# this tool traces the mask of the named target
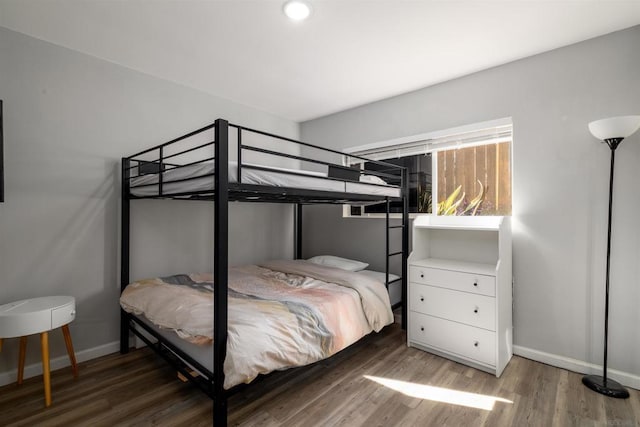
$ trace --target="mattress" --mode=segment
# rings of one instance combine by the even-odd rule
[[[189,355],[198,363],[210,372],[213,372],[213,345],[198,345],[181,338],[172,330],[160,328],[143,315],[138,315],[137,318],[146,325],[160,335],[166,340],[182,351]],[[383,284],[385,279],[385,273],[369,270],[361,270],[356,273],[363,274]],[[390,280],[394,280],[400,277],[396,275],[390,274],[389,276]],[[391,304],[395,302],[390,294]]]
[[[388,296],[383,284],[360,274],[319,265],[300,260],[294,261],[269,261],[259,266],[233,267],[229,269],[228,329],[227,356],[225,360],[225,388],[252,381],[257,375],[297,366],[303,366],[331,356],[371,332],[379,330],[394,321]],[[212,373],[213,369],[211,338],[213,334],[212,274],[191,274],[144,280],[133,283],[126,288],[121,297],[121,305],[127,311],[132,313]]]
[[[388,290],[390,301],[392,306],[394,306],[401,303],[402,299],[402,285],[401,281],[395,281],[401,277],[390,273],[389,278],[390,284],[389,282]],[[362,270],[357,272],[360,274],[363,274],[380,282],[385,284],[386,276],[384,272],[380,272],[369,270]]]
[[[267,167],[262,165],[243,163],[241,171],[241,184],[247,184],[337,192],[351,193],[393,197],[400,197],[401,193],[400,188],[388,185],[378,177],[370,175],[361,175],[360,182],[340,181],[328,178],[326,173],[296,169],[291,169],[276,167]],[[167,195],[191,192],[200,192],[213,191],[215,166],[214,162],[206,162],[168,170],[163,173],[163,194]],[[158,195],[159,174],[147,174],[130,179],[130,192],[135,196],[153,196]],[[237,183],[238,169],[236,162],[229,162],[229,182]],[[255,167],[268,168],[268,170],[251,168]],[[296,172],[295,176],[289,172]]]

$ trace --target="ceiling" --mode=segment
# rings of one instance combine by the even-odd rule
[[[296,121],[304,121],[455,78],[539,53],[640,24],[640,1],[586,0],[558,1],[545,0],[531,1],[513,0],[491,1],[472,0],[424,1],[390,0],[310,0],[314,14],[304,23],[293,23],[282,14],[282,0],[28,0],[0,0],[0,25],[66,47]]]

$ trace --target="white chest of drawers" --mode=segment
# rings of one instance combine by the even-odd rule
[[[500,376],[512,355],[511,242],[507,219],[500,217],[434,217],[426,216],[415,218],[413,234],[413,250],[409,259],[408,320],[408,345],[431,352]]]

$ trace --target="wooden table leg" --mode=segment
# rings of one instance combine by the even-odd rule
[[[23,383],[24,373],[24,369],[26,353],[27,341],[27,336],[20,337],[19,356],[18,372],[17,379],[17,384],[19,385]]]
[[[65,342],[74,377],[74,378],[78,378],[78,371],[77,364],[74,351],[71,337],[68,325],[62,325],[62,329]]]
[[[48,337],[48,332],[44,332],[40,334],[41,340],[42,355],[43,375],[44,386],[45,396],[45,406],[48,407],[51,405],[51,395],[50,372],[49,350]]]

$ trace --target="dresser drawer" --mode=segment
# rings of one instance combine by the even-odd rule
[[[409,330],[409,341],[424,345],[433,347],[441,351],[451,353],[489,365],[495,366],[496,349],[495,340],[495,333],[482,329],[410,311]]]
[[[409,295],[409,310],[458,322],[477,327],[495,331],[495,298],[491,297],[420,284],[411,283]]]
[[[410,281],[413,282],[473,293],[489,296],[495,296],[495,277],[491,276],[476,274],[440,269],[415,266],[410,266]]]

